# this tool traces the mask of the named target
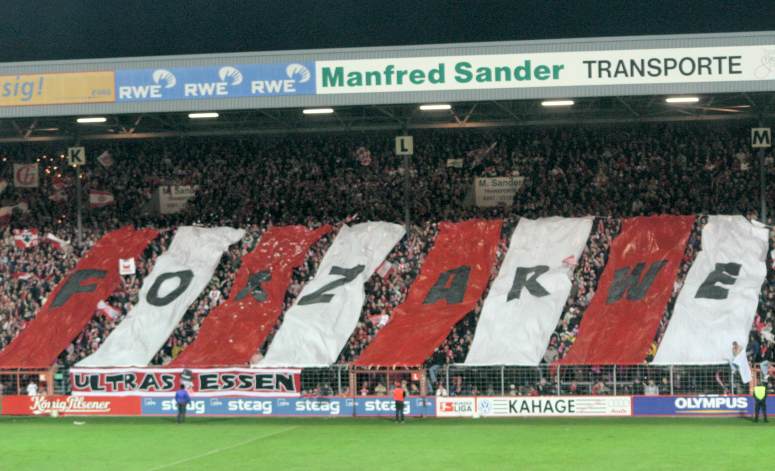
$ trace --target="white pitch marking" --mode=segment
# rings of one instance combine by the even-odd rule
[[[274,432],[258,436],[252,438],[229,446],[216,449],[201,454],[149,469],[149,471],[154,471],[174,466],[205,457],[242,446],[260,439],[266,438],[284,433],[298,428],[300,426],[294,426]]]

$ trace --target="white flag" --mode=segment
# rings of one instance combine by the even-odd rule
[[[119,274],[123,276],[124,275],[134,275],[136,272],[136,266],[134,258],[129,258],[127,259],[119,259]]]
[[[561,315],[570,292],[572,269],[568,261],[578,259],[583,251],[592,227],[592,218],[565,218],[554,217],[535,220],[521,218],[512,236],[509,248],[499,272],[486,298],[469,353],[465,361],[466,365],[538,365],[541,361]]]
[[[734,370],[740,374],[741,379],[742,383],[747,384],[751,383],[752,376],[752,372],[747,358],[746,351],[742,350],[731,362]]]
[[[654,359],[653,364],[713,364],[726,363],[730,358],[733,341],[737,341],[745,351],[758,304],[760,291],[766,275],[766,254],[768,246],[768,232],[766,227],[752,223],[741,216],[710,216],[702,234],[702,247],[688,273],[683,286],[677,298],[672,317]]]
[[[14,186],[17,188],[37,188],[39,185],[39,180],[38,163],[33,164],[13,164],[14,182]]]
[[[243,237],[245,230],[226,227],[206,228],[185,226],[179,228],[168,250],[158,258],[152,271],[144,280],[140,293],[140,300],[96,352],[78,363],[79,366],[109,367],[114,366],[146,366],[173,332],[188,308],[197,298],[209,282],[224,251]]]
[[[102,207],[114,203],[114,197],[112,193],[105,191],[91,190],[89,193],[89,200],[90,206],[94,208],[98,207]]]
[[[325,255],[313,280],[307,283],[294,304],[286,313],[282,325],[270,345],[265,357],[259,364],[263,366],[326,366],[334,363],[356,326],[365,298],[364,285],[406,232],[401,225],[383,222],[366,222],[349,227],[345,225],[341,228],[332,245]]]

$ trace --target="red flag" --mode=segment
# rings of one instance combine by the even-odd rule
[[[615,364],[640,364],[645,360],[673,290],[673,284],[680,265],[694,220],[694,216],[654,216],[625,219],[621,232],[613,241],[610,258],[601,277],[597,291],[582,318],[578,335],[570,350],[560,363],[600,365]]]
[[[91,190],[89,193],[89,202],[91,207],[94,208],[102,207],[115,203],[113,193],[105,191]]]
[[[391,320],[380,332],[355,363],[359,366],[420,366],[446,338],[455,324],[475,308],[488,283],[499,243],[502,220],[471,220],[457,223],[442,222],[439,226],[439,233],[432,249],[424,261],[420,274],[413,284],[404,303],[395,308]]]
[[[97,312],[102,315],[111,319],[116,319],[120,315],[120,311],[109,304],[103,300],[100,300],[97,305]]]
[[[111,167],[113,165],[114,161],[110,152],[106,150],[101,154],[97,157],[98,162],[104,167],[107,168]]]
[[[0,207],[0,224],[8,224],[11,219],[13,211],[16,210],[24,213],[28,213],[28,206],[26,202],[22,202],[16,205],[10,206]]]
[[[282,306],[294,269],[304,262],[310,247],[332,229],[327,225],[314,230],[301,226],[274,226],[263,234],[255,249],[244,257],[232,287],[230,298],[212,310],[203,323],[195,341],[178,356],[169,366],[174,367],[210,367],[246,364],[267,338],[282,312]]]
[[[157,231],[150,229],[135,230],[130,226],[105,234],[62,280],[47,298],[46,303],[15,339],[0,352],[0,368],[49,368],[92,318],[98,301],[110,295],[121,283],[120,276],[115,268],[119,258],[140,256],[149,243],[158,235]]]
[[[394,271],[394,267],[392,263],[386,260],[377,268],[377,273],[380,277],[385,278],[386,278]]]
[[[51,233],[48,233],[45,240],[55,248],[59,250],[68,250],[71,246],[69,241],[60,238]]]
[[[38,230],[34,228],[30,229],[16,229],[13,231],[15,244],[17,248],[22,249],[27,249],[38,245],[39,241]]]

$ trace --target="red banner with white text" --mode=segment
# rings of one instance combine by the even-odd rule
[[[496,252],[500,237],[502,220],[471,220],[458,223],[443,222],[439,224],[439,233],[431,250],[425,259],[419,275],[412,285],[405,301],[394,310],[388,324],[382,329],[356,362],[360,366],[420,366],[446,338],[455,324],[474,308],[486,289],[496,258]]]
[[[597,291],[582,318],[577,337],[570,350],[560,363],[597,365],[612,364],[640,364],[645,360],[674,288],[674,284],[694,220],[694,216],[652,216],[625,219],[622,225],[622,231],[612,244],[610,258],[600,279]]]
[[[291,226],[273,227],[263,234],[255,249],[243,258],[232,288],[229,300],[213,309],[203,323],[196,340],[171,363],[171,367],[209,367],[246,365],[269,335],[282,312],[282,307],[286,292],[290,283],[293,270],[303,264],[311,246],[332,229],[327,225],[314,230],[301,226]]]
[[[141,397],[100,397],[60,396],[41,396],[8,396],[2,397],[2,415],[48,415],[55,411],[58,415],[80,416],[93,415],[128,416],[138,416],[142,414]]]
[[[156,230],[125,227],[104,235],[62,280],[48,297],[46,303],[31,322],[21,331],[17,337],[0,352],[0,368],[46,368],[52,365],[60,354],[86,326],[97,309],[98,302],[107,298],[120,286],[119,259],[139,257],[147,246],[158,234]]]

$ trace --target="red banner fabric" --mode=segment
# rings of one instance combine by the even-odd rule
[[[379,333],[354,364],[361,366],[420,366],[446,338],[455,324],[475,308],[487,285],[496,259],[496,252],[500,237],[502,220],[471,220],[458,223],[443,222],[439,224],[439,234],[404,302],[394,310],[390,321]]]
[[[46,415],[56,412],[60,415],[79,416],[91,415],[136,416],[142,415],[141,397],[98,397],[58,396],[42,396],[8,396],[2,397],[2,415]]]
[[[624,220],[621,233],[612,243],[610,258],[600,279],[598,288],[581,321],[577,338],[567,354],[560,363],[567,364],[605,365],[610,364],[638,364],[644,361],[673,291],[674,283],[694,220],[694,216],[653,216],[632,218]]]
[[[244,257],[234,282],[229,300],[215,308],[206,318],[195,341],[178,356],[169,366],[174,367],[212,367],[246,365],[266,339],[282,312],[283,301],[291,280],[293,269],[304,263],[310,247],[332,229],[327,225],[314,230],[301,226],[291,226],[273,227],[263,234],[255,249]]]
[[[158,234],[156,230],[125,227],[109,233],[102,237],[56,287],[36,316],[5,349],[0,352],[0,368],[46,368],[52,365],[60,354],[86,326],[96,311],[98,302],[107,298],[120,286],[119,259],[135,258],[141,256],[143,251]]]

